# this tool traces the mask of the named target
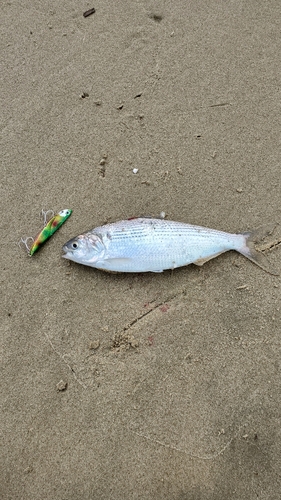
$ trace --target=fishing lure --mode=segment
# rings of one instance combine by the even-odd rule
[[[52,218],[47,222],[46,218],[49,211],[45,212],[41,211],[44,216],[44,223],[45,223],[44,227],[37,235],[33,240],[32,246],[28,249],[26,242],[29,238],[23,242],[26,246],[31,257],[61,226],[69,217],[73,211],[70,209],[64,209],[57,214],[52,216]]]
[[[55,215],[48,221],[44,227],[35,238],[33,243],[29,251],[29,255],[31,256],[54,234],[69,217],[73,211],[70,209],[63,209],[59,213]]]

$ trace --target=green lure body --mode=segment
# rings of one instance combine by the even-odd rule
[[[70,209],[65,209],[60,211],[57,215],[53,216],[44,227],[38,234],[34,239],[34,241],[29,251],[29,255],[32,256],[60,227],[69,217],[73,211]]]

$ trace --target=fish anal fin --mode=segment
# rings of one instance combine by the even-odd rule
[[[218,252],[217,253],[212,255],[205,258],[200,258],[193,262],[193,264],[198,265],[196,266],[201,266],[210,260],[216,257],[225,252],[225,250]]]

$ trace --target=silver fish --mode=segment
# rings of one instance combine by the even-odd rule
[[[268,272],[277,274],[268,268],[267,261],[264,255],[255,249],[254,242],[258,232],[234,234],[184,223],[154,218],[133,218],[128,220],[124,220],[99,227],[78,236],[68,241],[63,247],[64,253],[63,257],[72,261],[106,271],[117,272],[161,272],[168,269],[173,269],[193,263],[200,266],[209,260],[229,250],[235,250],[243,255]]]

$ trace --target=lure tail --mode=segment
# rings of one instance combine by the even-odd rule
[[[261,268],[270,274],[277,276],[279,275],[271,266],[268,260],[264,254],[260,251],[256,250],[255,243],[260,242],[267,236],[272,234],[275,227],[276,226],[268,227],[263,226],[251,232],[246,232],[242,234],[245,239],[244,245],[237,250],[243,255],[253,262]]]

